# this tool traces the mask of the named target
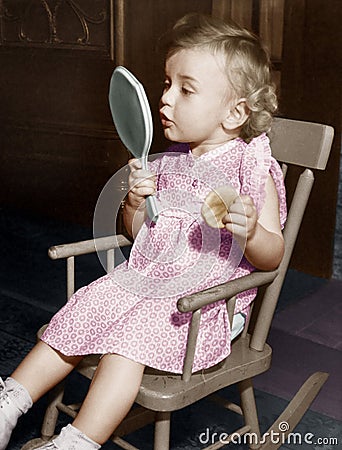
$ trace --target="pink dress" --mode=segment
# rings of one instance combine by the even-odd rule
[[[285,223],[286,215],[285,191],[281,169],[271,155],[268,139],[264,133],[247,144],[239,138],[229,142],[195,159],[187,144],[178,144],[151,163],[151,170],[157,173],[157,196],[159,217],[156,223],[146,220],[135,239],[129,260],[116,267],[113,271],[76,292],[67,303],[52,319],[41,339],[65,355],[77,355],[115,353],[159,370],[182,373],[188,330],[191,313],[181,314],[177,308],[177,301],[180,297],[247,274],[255,270],[244,257],[240,248],[227,230],[210,228],[204,221],[200,213],[204,198],[213,188],[226,184],[232,185],[238,193],[251,195],[259,212],[265,200],[265,183],[269,172],[273,178],[278,194],[281,226]],[[230,354],[231,331],[224,300],[203,308],[193,368],[193,372],[214,365]],[[235,312],[248,313],[250,304],[256,293],[255,289],[238,295]]]

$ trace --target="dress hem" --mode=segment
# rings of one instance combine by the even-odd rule
[[[160,371],[171,374],[182,375],[184,370],[167,369],[158,367],[156,364],[147,363],[140,360],[137,357],[125,354],[123,352],[117,351],[93,352],[92,353],[84,352],[78,353],[76,354],[69,352],[66,353],[57,348],[55,344],[49,342],[49,340],[43,338],[44,333],[40,339],[46,344],[56,351],[60,353],[64,356],[73,357],[84,357],[92,355],[98,355],[102,357],[108,354],[117,355],[128,359],[139,364],[143,365],[147,368]],[[218,359],[211,362],[209,366],[203,366],[198,367],[196,365],[192,371],[192,374],[203,370],[207,370],[213,367],[222,362],[225,358],[229,356],[230,352],[228,350],[226,356],[220,356]]]

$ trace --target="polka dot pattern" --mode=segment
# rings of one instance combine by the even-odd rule
[[[151,163],[151,169],[157,173],[157,201],[160,214],[156,224],[146,219],[133,245],[129,261],[124,262],[105,276],[78,290],[67,303],[52,319],[41,339],[65,355],[76,355],[116,353],[151,367],[176,373],[182,373],[191,313],[181,314],[177,308],[177,301],[180,297],[247,274],[255,270],[245,258],[229,232],[224,229],[212,229],[205,224],[200,213],[204,198],[210,190],[224,184],[230,184],[241,194],[251,195],[259,212],[265,200],[265,185],[268,174],[272,175],[278,192],[281,224],[285,223],[286,215],[285,192],[281,170],[271,155],[268,139],[264,134],[247,144],[238,138],[197,158],[193,156],[187,145],[180,143]],[[203,308],[193,369],[195,371],[212,366],[227,356],[230,351],[230,327],[224,300]],[[256,294],[256,289],[239,294],[236,304],[236,312],[248,313],[250,304]]]

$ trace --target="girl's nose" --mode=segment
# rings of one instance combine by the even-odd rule
[[[169,89],[164,89],[164,91],[161,97],[161,104],[164,105],[172,106],[172,105],[174,101],[171,87],[167,88]]]

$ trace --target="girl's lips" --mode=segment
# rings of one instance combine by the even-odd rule
[[[162,113],[160,113],[160,117],[162,125],[165,128],[170,127],[173,123],[169,118]]]

